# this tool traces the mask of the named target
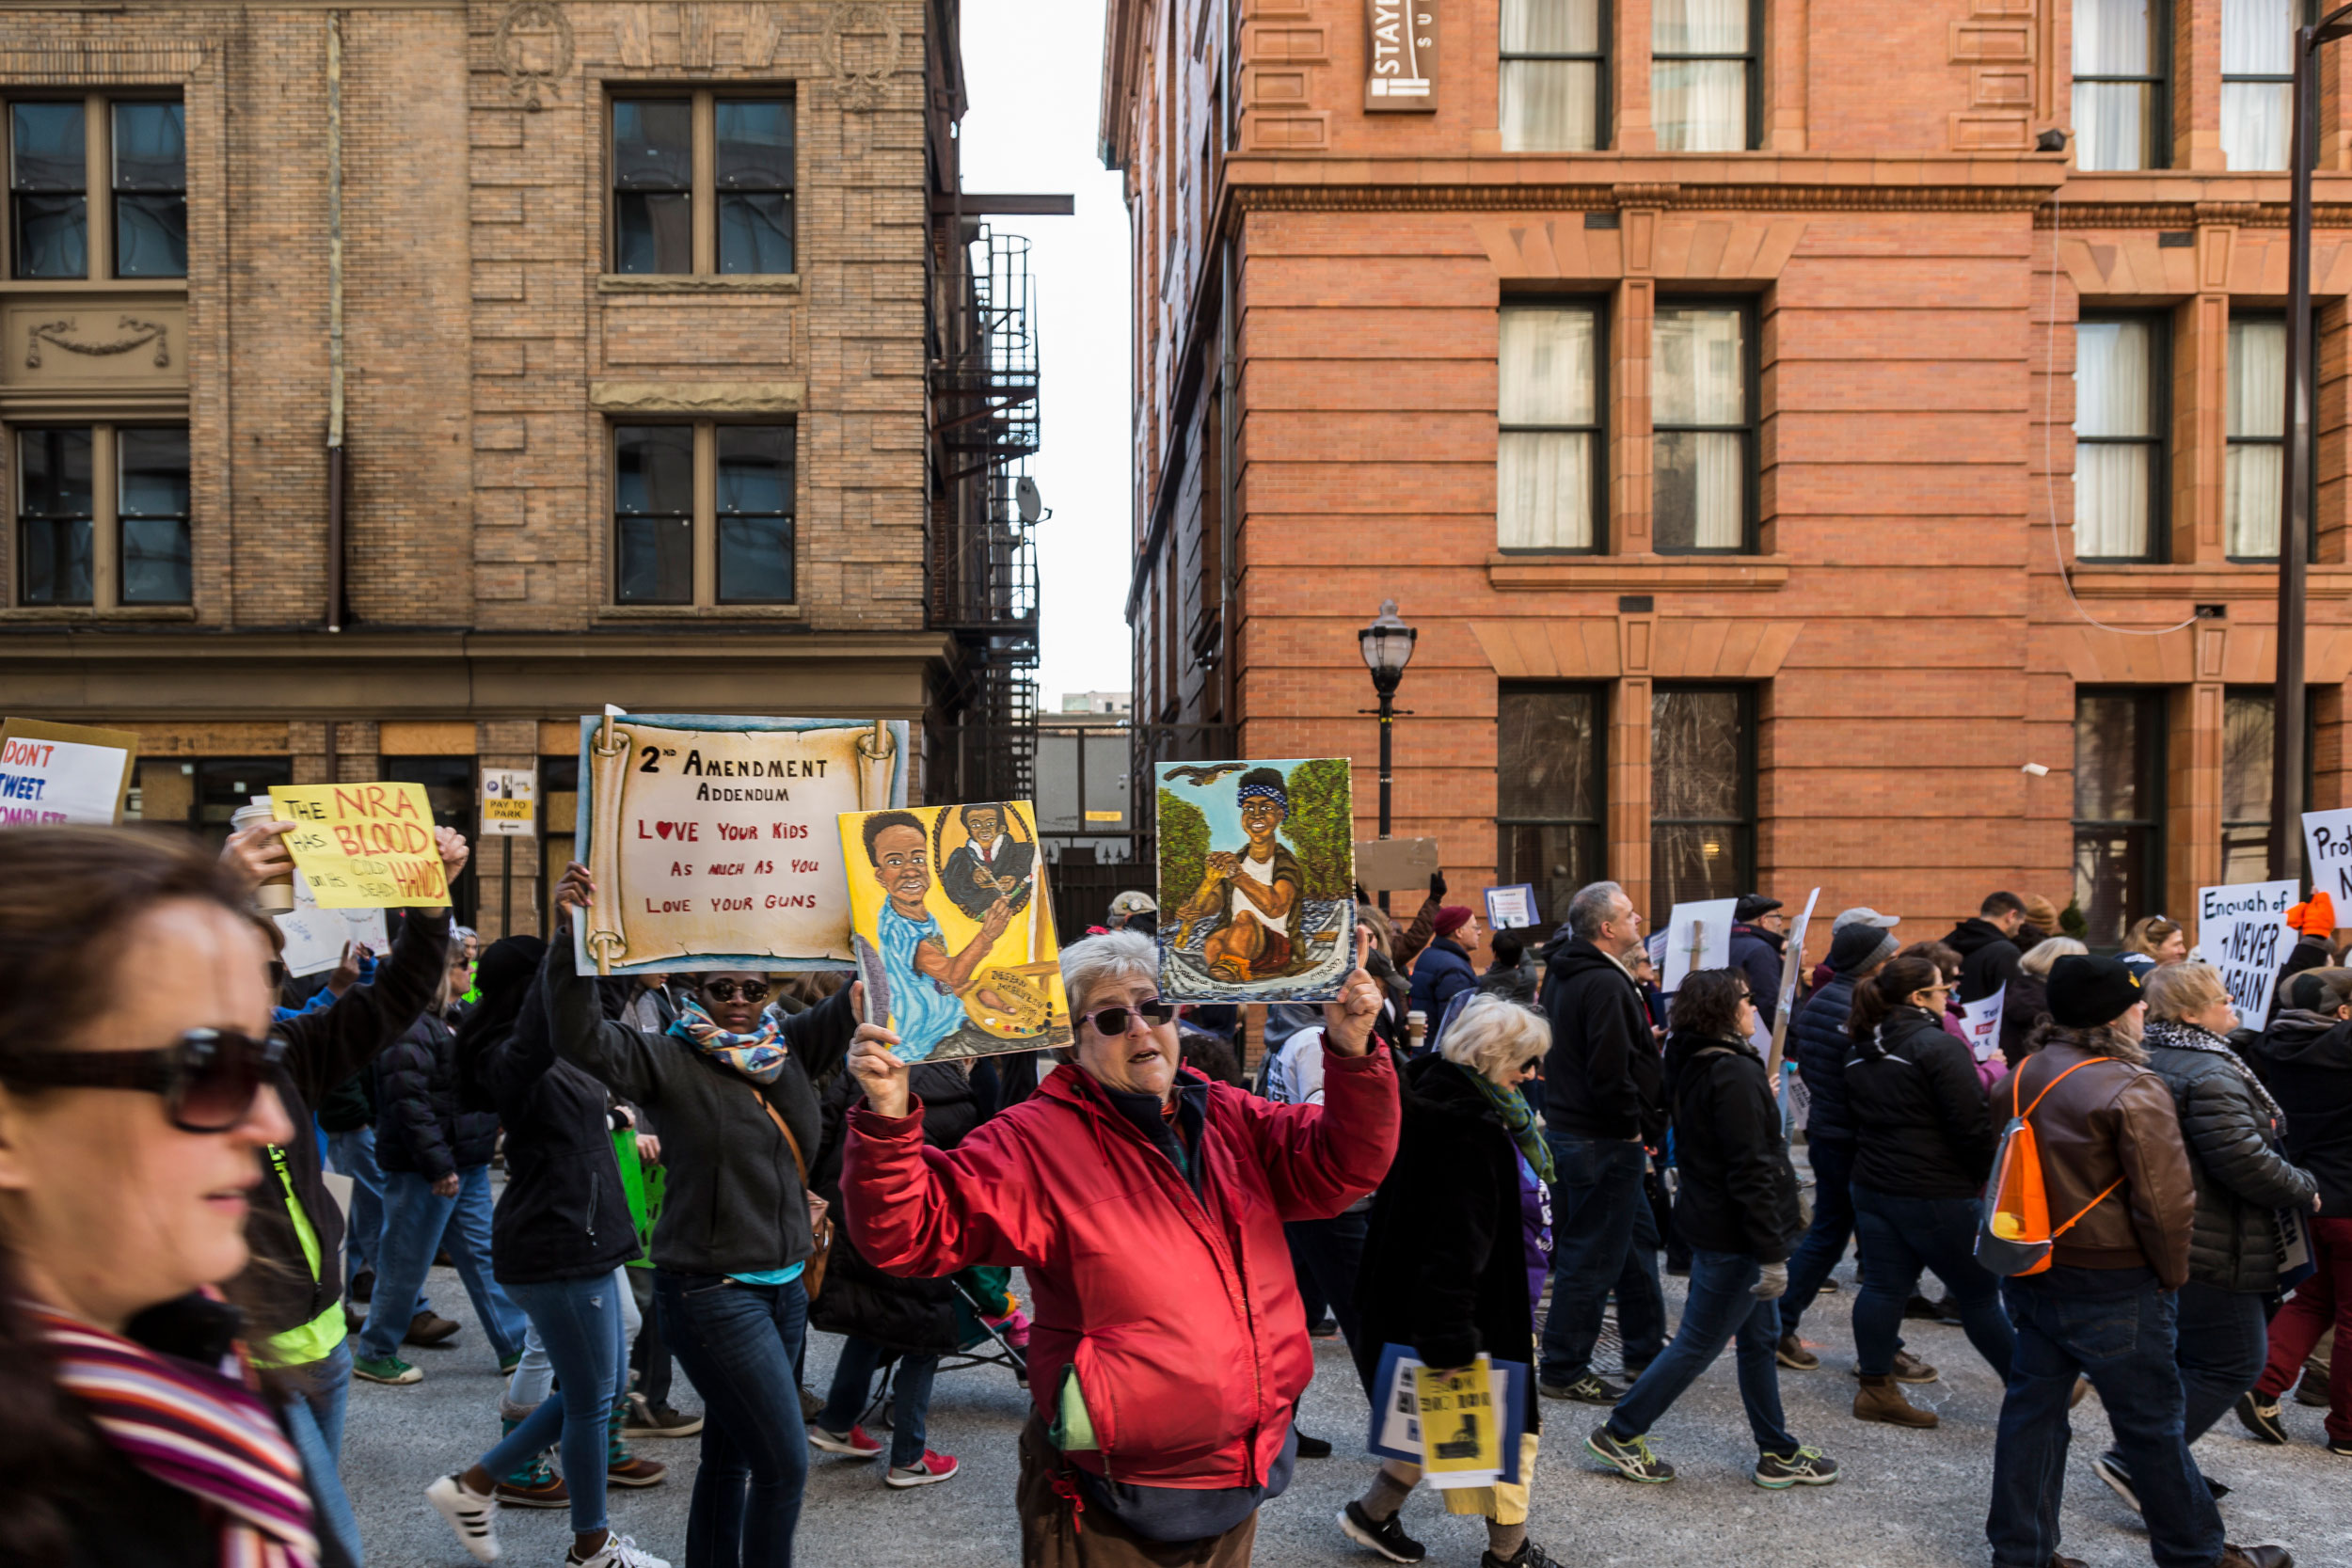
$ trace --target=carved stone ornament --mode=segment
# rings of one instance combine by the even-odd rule
[[[901,30],[883,6],[866,0],[848,0],[834,7],[823,29],[820,43],[822,60],[834,76],[836,97],[844,110],[868,112],[881,104],[888,80],[898,69],[903,41]]]
[[[526,109],[536,113],[542,106],[542,87],[553,97],[558,81],[568,73],[574,59],[574,33],[562,7],[548,0],[516,0],[501,15],[493,42],[494,58],[510,80],[510,90],[524,97]]]
[[[42,365],[41,345],[45,341],[68,353],[88,356],[105,356],[128,353],[151,342],[154,344],[153,365],[161,369],[169,365],[167,326],[124,314],[118,323],[121,337],[99,341],[77,341],[69,335],[79,329],[77,318],[67,318],[35,325],[28,329],[26,368],[39,368]]]

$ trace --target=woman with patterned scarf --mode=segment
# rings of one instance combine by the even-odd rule
[[[242,888],[196,845],[104,829],[21,828],[0,832],[0,1513],[18,1560],[87,1568],[118,1564],[307,1568],[323,1560],[312,1500],[297,1454],[244,1368],[237,1313],[214,1288],[246,1266],[248,1196],[262,1178],[261,1150],[294,1136],[277,1094],[262,1091],[271,1017],[270,952],[246,912]]]

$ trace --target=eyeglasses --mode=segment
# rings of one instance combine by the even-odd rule
[[[739,997],[739,982],[727,979],[719,979],[706,983],[702,989],[709,996],[719,1001],[730,1003]],[[771,989],[767,983],[759,981],[739,982],[740,999],[750,1004],[763,1002],[770,996]]]
[[[1098,1034],[1107,1037],[1120,1036],[1128,1032],[1136,1015],[1140,1015],[1151,1025],[1166,1024],[1176,1017],[1176,1005],[1152,998],[1137,1004],[1108,1006],[1079,1016],[1079,1021],[1090,1024]]]
[[[184,1131],[202,1133],[227,1132],[243,1122],[262,1085],[263,1071],[281,1061],[285,1044],[275,1037],[262,1041],[235,1031],[201,1028],[185,1032],[173,1045],[150,1051],[85,1051],[39,1053],[0,1064],[0,1079],[20,1086],[108,1088],[143,1091],[163,1096],[171,1124]]]

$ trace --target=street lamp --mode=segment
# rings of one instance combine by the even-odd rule
[[[1372,675],[1379,705],[1379,764],[1378,837],[1385,840],[1391,836],[1392,781],[1392,721],[1396,712],[1391,703],[1414,647],[1418,631],[1399,619],[1395,600],[1386,600],[1376,619],[1358,632],[1360,652]]]
[[[2312,220],[2312,173],[2317,139],[2317,48],[2352,33],[2352,3],[2339,7],[2314,24],[2297,29],[2293,71],[2290,150],[2291,200],[2284,442],[2278,596],[2270,861],[2273,879],[2301,881],[2304,873],[2300,816],[2303,811],[2305,582],[2311,518],[2311,422],[2316,382],[2312,339],[2310,271]]]

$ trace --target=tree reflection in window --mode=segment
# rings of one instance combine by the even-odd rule
[[[2074,828],[2075,903],[2087,924],[2086,941],[2096,949],[2116,950],[2132,920],[2161,911],[2155,901],[2161,882],[2162,776],[2160,765],[2164,693],[2160,691],[2083,691],[2076,695]]]
[[[1661,924],[1675,904],[1730,897],[1753,889],[1754,724],[1749,693],[1741,688],[1662,689],[1654,689],[1652,708],[1652,919]]]
[[[1505,884],[1528,883],[1535,887],[1539,920],[1558,922],[1578,888],[1604,877],[1601,839],[1602,703],[1594,689],[1504,688],[1499,696],[1497,803],[1500,880]]]

